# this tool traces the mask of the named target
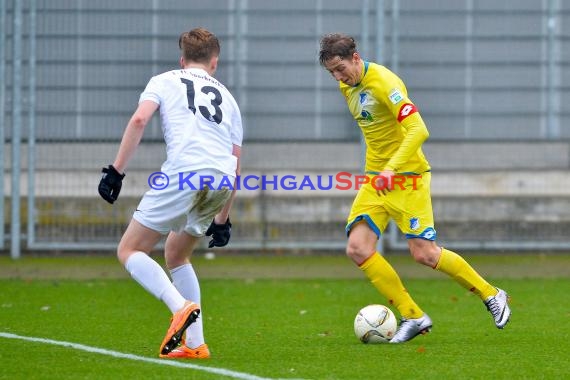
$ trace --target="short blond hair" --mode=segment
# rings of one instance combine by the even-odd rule
[[[182,55],[185,61],[203,63],[208,63],[212,57],[220,55],[220,44],[218,38],[211,32],[204,28],[196,28],[181,34],[179,40],[179,46],[182,51]]]

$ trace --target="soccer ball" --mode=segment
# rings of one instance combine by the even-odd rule
[[[356,316],[354,322],[354,327],[355,335],[364,343],[387,343],[394,335],[397,329],[397,321],[393,312],[387,306],[376,304],[369,305],[361,309]]]

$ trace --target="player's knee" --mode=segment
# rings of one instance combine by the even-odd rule
[[[190,257],[183,255],[172,254],[171,252],[167,252],[166,254],[165,252],[165,264],[168,269],[173,269],[183,265],[191,263],[190,262]]]
[[[116,252],[118,261],[123,265],[125,265],[129,255],[126,254],[124,250],[123,250],[119,247]]]
[[[410,252],[414,260],[418,263],[428,266],[433,267],[437,264],[439,257],[439,248],[434,244],[427,244],[427,241],[426,244],[410,244]]]
[[[116,253],[118,261],[124,266],[126,263],[129,257],[133,252],[132,250],[127,249],[127,248],[123,242],[122,240],[118,245]]]
[[[358,242],[353,242],[349,241],[346,248],[346,254],[351,260],[357,264],[359,264],[366,260],[367,257],[370,256],[370,249],[368,249],[362,244]]]

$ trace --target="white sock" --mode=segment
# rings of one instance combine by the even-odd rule
[[[136,252],[127,259],[125,266],[126,270],[130,273],[131,277],[135,280],[146,290],[166,304],[172,313],[176,312],[183,307],[186,301],[173,285],[165,272],[159,264],[143,252]]]
[[[173,283],[176,288],[184,298],[194,302],[200,304],[201,300],[200,288],[198,279],[192,265],[190,264],[185,264],[175,268],[170,271]],[[203,331],[203,310],[201,305],[201,311],[199,316],[195,323],[191,324],[186,331],[186,345],[191,348],[195,348],[205,343]]]

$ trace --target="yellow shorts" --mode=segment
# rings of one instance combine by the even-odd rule
[[[348,236],[353,225],[358,222],[364,220],[376,234],[380,237],[391,218],[395,221],[400,230],[405,234],[406,238],[420,238],[433,241],[437,238],[435,233],[430,188],[431,172],[426,172],[419,175],[396,175],[394,179],[394,189],[384,195],[372,185],[373,174],[367,174],[369,181],[360,188],[354,200],[348,219],[346,230]]]

